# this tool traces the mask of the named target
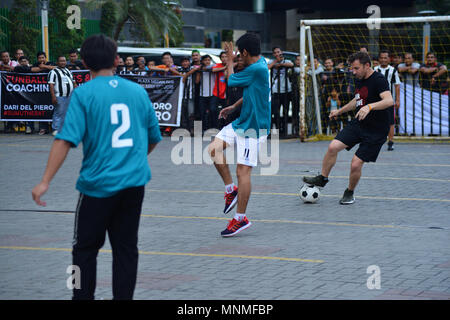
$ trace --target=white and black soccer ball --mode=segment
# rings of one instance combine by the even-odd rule
[[[318,201],[320,196],[320,191],[318,187],[313,185],[304,184],[300,190],[299,192],[299,196],[302,201],[306,203],[314,203]]]

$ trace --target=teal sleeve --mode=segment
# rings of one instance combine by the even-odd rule
[[[251,69],[253,68],[248,67],[242,71],[241,72],[232,74],[228,79],[228,86],[233,87],[247,87],[253,82],[254,70]]]
[[[84,108],[79,98],[77,89],[76,91],[75,89],[70,98],[70,101],[65,118],[62,130],[56,135],[55,139],[65,140],[71,143],[76,147],[82,140],[84,136],[86,128],[86,116]]]

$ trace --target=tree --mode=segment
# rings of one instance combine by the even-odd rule
[[[102,33],[108,36],[112,37],[114,29],[116,22],[116,8],[113,1],[112,0],[108,0],[103,4],[101,8],[101,12],[100,29]]]
[[[161,0],[117,0],[112,2],[115,6],[116,17],[116,22],[113,35],[114,40],[118,40],[127,21],[131,21],[134,25],[132,31],[135,35],[137,34],[143,38],[150,46],[154,46],[157,41],[164,37],[166,30],[169,34],[169,38],[178,39],[182,38],[182,24],[181,15],[173,10],[172,6],[180,7],[178,0],[167,1]],[[105,3],[105,1],[90,0],[89,4],[97,7]]]
[[[70,50],[71,49],[80,47],[84,38],[84,31],[83,22],[81,25],[81,29],[69,29],[66,24],[69,17],[67,13],[67,8],[71,5],[78,5],[78,1],[74,0],[57,0],[59,1],[52,0],[49,5],[49,17],[53,17],[49,21],[50,52],[54,58],[59,55],[67,55]]]
[[[15,0],[9,15],[10,27],[9,26],[10,34],[10,48],[12,52],[20,48],[27,55],[33,58],[37,51],[37,40],[40,34],[40,30],[38,26],[39,21],[36,15],[36,0]]]

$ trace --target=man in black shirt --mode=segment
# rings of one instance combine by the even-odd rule
[[[86,69],[83,64],[78,58],[78,50],[76,49],[72,49],[69,53],[69,60],[66,66],[67,69],[72,70],[81,70]]]
[[[389,131],[389,116],[386,109],[394,104],[388,82],[382,74],[373,71],[369,55],[364,52],[357,52],[349,57],[348,61],[352,68],[353,75],[357,78],[356,84],[355,97],[347,104],[341,108],[330,112],[330,119],[334,119],[341,114],[356,109],[357,111],[355,118],[342,130],[330,144],[323,160],[321,174],[315,177],[302,177],[305,183],[320,187],[324,187],[328,181],[328,176],[336,161],[338,153],[344,149],[349,150],[358,143],[359,147],[352,160],[348,187],[345,191],[339,204],[352,204],[355,200],[353,194],[355,188],[361,176],[362,167],[365,162],[375,162],[382,146],[386,141],[386,137]]]
[[[56,68],[56,66],[54,63],[47,61],[46,53],[44,52],[38,52],[37,55],[37,61],[36,63],[32,65],[32,71],[34,72],[43,73],[47,73]]]

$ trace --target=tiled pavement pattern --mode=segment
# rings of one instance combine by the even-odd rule
[[[300,177],[305,174],[315,174],[319,169],[328,142],[301,143],[292,140],[280,142],[280,168],[276,176],[260,176],[259,167],[254,170],[252,194],[247,213],[254,226],[235,237],[224,239],[219,236],[227,222],[223,213],[223,186],[213,166],[207,165],[173,165],[170,152],[177,143],[166,137],[150,156],[153,178],[147,186],[139,233],[139,274],[135,295],[138,299],[450,299],[450,144],[398,143],[394,152],[387,152],[385,145],[377,163],[365,165],[362,178],[356,192],[356,204],[349,206],[339,206],[338,201],[346,186],[352,152],[342,152],[318,204],[302,204],[296,194],[300,186]],[[38,207],[31,200],[31,189],[39,180],[44,170],[52,140],[50,136],[13,135],[0,135],[0,299],[70,299],[71,291],[66,288],[66,269],[71,263],[71,248],[75,207],[78,194],[74,187],[80,167],[82,148],[72,149],[45,197],[47,208]],[[111,299],[111,254],[107,243],[98,257],[98,274],[97,299]],[[367,268],[373,265],[379,266],[381,288],[369,290]]]

